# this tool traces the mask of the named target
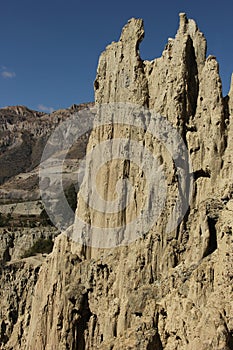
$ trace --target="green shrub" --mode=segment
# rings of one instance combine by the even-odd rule
[[[72,210],[75,212],[75,211],[77,207],[77,194],[74,184],[72,184],[67,188],[66,188],[64,192],[68,203]]]
[[[53,248],[53,243],[52,239],[48,238],[50,239],[39,238],[27,251],[26,250],[22,256],[22,258],[33,256],[39,253],[47,253],[47,254],[51,252]]]
[[[9,213],[6,215],[5,215],[1,213],[0,214],[0,227],[4,227],[7,226],[12,219],[12,217],[11,213]]]

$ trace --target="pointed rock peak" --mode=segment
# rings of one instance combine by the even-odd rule
[[[187,41],[187,37],[191,38],[192,42],[195,52],[197,63],[199,67],[203,67],[206,59],[206,55],[207,47],[206,40],[203,34],[199,29],[196,23],[193,19],[188,19],[185,13],[181,13],[179,14],[180,18],[180,22],[179,27],[176,37],[176,38],[178,42]]]
[[[233,75],[232,73],[231,81],[230,90],[228,95],[229,97],[229,111],[231,116],[233,116]]]
[[[183,32],[183,34],[186,30],[186,25],[188,24],[188,20],[186,15],[185,13],[181,13],[179,14],[180,20],[179,30]]]
[[[144,27],[143,20],[141,19],[137,19],[133,18],[128,21],[128,22],[123,28],[120,39],[120,41],[124,42],[135,41],[138,43],[140,43],[144,37]]]
[[[128,22],[124,27],[121,34],[120,40],[109,45],[100,57],[97,72],[97,76],[94,84],[95,88],[95,102],[99,104],[101,103],[118,102],[134,102],[140,105],[146,105],[148,98],[147,79],[145,76],[143,68],[143,63],[140,56],[139,45],[144,36],[143,20],[132,18]]]
[[[233,97],[233,72],[231,78],[231,83],[230,87],[229,96],[231,95],[232,99]]]
[[[196,32],[200,32],[196,23],[193,19],[188,19],[186,14],[184,13],[180,13],[179,15],[180,19],[179,30],[178,32],[184,34],[186,33],[190,35],[194,35]]]

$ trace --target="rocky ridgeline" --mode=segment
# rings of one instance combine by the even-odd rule
[[[1,163],[0,176],[0,184],[2,184],[13,177],[21,173],[29,172],[39,165],[44,147],[48,138],[56,127],[62,122],[66,120],[82,109],[94,107],[92,103],[86,104],[74,105],[67,109],[59,110],[49,114],[33,111],[24,106],[7,107],[0,110],[0,130],[1,134],[0,147],[0,159]],[[85,140],[83,140],[83,146],[85,150]]]
[[[80,217],[94,225],[97,219],[99,226],[105,228],[109,218],[88,207],[80,192],[74,227],[56,238],[53,251],[43,263],[30,259],[8,264],[2,274],[4,311],[1,317],[1,331],[2,349],[101,349],[180,350],[195,349],[206,350],[233,349],[233,256],[232,215],[233,207],[232,148],[233,126],[232,120],[233,106],[233,85],[228,96],[223,98],[217,60],[212,56],[206,57],[206,40],[194,22],[181,13],[179,28],[175,39],[170,39],[161,57],[150,62],[140,59],[139,45],[144,35],[143,22],[139,19],[131,19],[123,29],[120,40],[109,45],[100,57],[95,84],[95,98],[97,106],[105,103],[128,102],[151,109],[165,117],[175,126],[184,140],[192,162],[194,186],[189,209],[181,223],[170,233],[166,230],[172,210],[176,202],[176,193],[185,198],[185,184],[179,187],[177,175],[182,169],[182,163],[175,168],[166,151],[147,130],[138,131],[135,136],[133,131],[122,129],[121,125],[109,124],[94,128],[90,136],[87,151],[92,150],[103,141],[121,137],[128,140],[128,145],[132,144],[132,138],[155,153],[166,171],[166,178],[168,186],[167,197],[163,212],[153,227],[141,237],[129,244],[108,249],[100,249],[78,244],[68,237],[77,235],[78,221]],[[105,197],[109,200],[118,180],[126,177],[131,180],[134,197],[134,207],[115,217],[113,222],[119,225],[131,221],[141,204],[149,195],[138,169],[132,164],[111,162],[107,164],[98,185]],[[83,182],[88,184],[92,176],[95,159],[90,159],[87,163]],[[122,244],[124,237],[118,237],[114,244]],[[96,117],[104,120],[100,110]],[[90,191],[89,197],[95,195]]]

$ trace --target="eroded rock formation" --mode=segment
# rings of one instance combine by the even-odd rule
[[[74,229],[57,237],[53,251],[41,266],[30,303],[15,321],[9,331],[9,319],[3,317],[2,335],[3,349],[79,349],[138,349],[142,350],[233,349],[233,259],[232,252],[233,242],[232,229],[233,193],[232,160],[232,135],[233,87],[227,97],[223,99],[221,81],[215,56],[206,57],[206,41],[193,20],[189,20],[181,13],[179,28],[175,39],[170,39],[161,57],[150,62],[141,60],[138,46],[144,35],[143,22],[132,18],[123,29],[119,42],[110,44],[100,58],[95,85],[96,106],[106,103],[127,102],[146,107],[165,117],[175,126],[185,142],[191,159],[194,188],[188,211],[180,224],[170,232],[165,230],[178,193],[184,196],[185,188],[179,186],[176,174],[182,169],[182,164],[175,169],[167,152],[147,130],[141,130],[134,139],[157,154],[161,165],[165,168],[168,187],[167,199],[163,213],[151,229],[135,241],[127,245],[104,249],[81,246],[68,236],[75,237],[76,223],[80,216],[89,220],[90,225],[96,220],[97,214],[84,203],[86,198],[79,198]],[[103,175],[103,195],[109,199],[116,183],[124,175],[132,181],[135,197],[135,207],[140,206],[146,193],[137,168],[124,163],[113,163],[107,166]],[[119,125],[109,124],[94,128],[89,140],[88,152],[103,141],[118,137],[132,139],[133,131],[128,132]],[[91,160],[86,166],[85,180],[91,177],[93,169]],[[120,223],[131,218],[133,211],[126,212],[123,217],[116,218]],[[27,279],[32,280],[36,270]],[[102,119],[101,110],[97,116]],[[106,224],[102,218],[99,223]]]

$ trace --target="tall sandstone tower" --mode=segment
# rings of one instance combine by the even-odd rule
[[[134,135],[134,129],[125,130],[121,124],[107,124],[94,128],[90,137],[87,152],[102,142],[116,138],[133,139],[156,154],[160,164],[166,171],[167,195],[162,213],[148,231],[128,244],[124,244],[124,235],[116,239],[110,248],[104,248],[102,244],[82,246],[72,239],[80,228],[77,223],[79,218],[88,219],[90,226],[96,222],[106,228],[109,217],[101,216],[85,203],[86,199],[80,194],[72,233],[58,236],[53,251],[41,265],[33,287],[33,295],[27,303],[26,312],[22,312],[13,326],[11,335],[2,349],[59,350],[67,349],[82,350],[96,349],[109,350],[129,349],[152,350],[208,350],[233,349],[233,238],[232,234],[233,200],[232,142],[233,136],[233,84],[228,96],[223,99],[218,64],[214,56],[206,57],[206,40],[194,21],[187,19],[186,14],[180,14],[180,24],[175,39],[169,39],[161,57],[150,61],[143,61],[140,56],[139,45],[144,36],[143,21],[139,19],[130,19],[122,31],[120,40],[109,45],[100,56],[95,83],[95,102],[97,107],[107,104],[133,104],[163,117],[175,128],[185,144],[192,167],[193,189],[189,201],[189,206],[181,221],[170,230],[167,229],[178,194],[185,197],[186,187],[179,184],[177,173],[183,164],[176,167],[167,151],[148,130],[140,130]],[[134,207],[114,217],[116,226],[129,221],[138,214],[137,210],[149,195],[139,170],[133,163],[121,161],[108,162],[102,173],[102,180],[98,184],[107,200],[111,199],[113,189],[119,179],[126,178],[131,181],[134,195]],[[91,185],[94,159],[90,159],[86,165],[84,180]],[[97,118],[102,119],[100,110]]]

